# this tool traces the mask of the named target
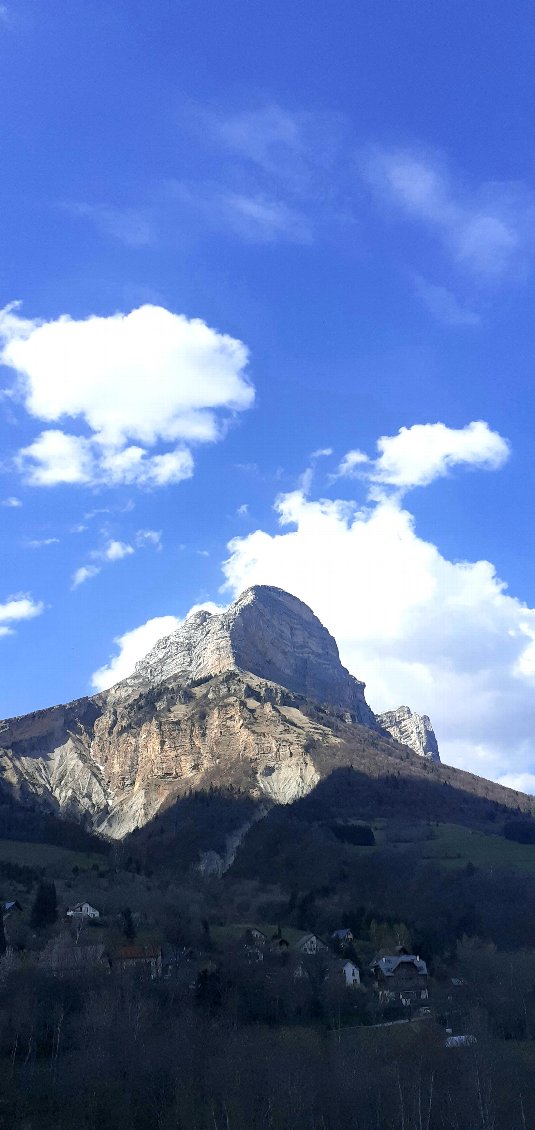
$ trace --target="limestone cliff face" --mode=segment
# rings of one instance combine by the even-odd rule
[[[381,727],[390,733],[395,740],[411,748],[414,752],[435,762],[440,762],[439,750],[435,734],[428,716],[415,713],[408,706],[401,706],[395,710],[386,712],[377,716],[377,721]]]
[[[120,686],[128,694],[132,689],[153,686],[171,675],[185,682],[237,668],[274,682],[311,700],[347,712],[351,719],[376,729],[376,719],[364,698],[364,684],[352,676],[341,664],[335,640],[306,604],[280,589],[267,586],[256,586],[247,590],[220,616],[201,611],[188,618],[176,632],[160,641],[136,667],[133,675]]]
[[[209,677],[189,688],[171,678],[154,689],[121,699],[110,693],[9,721],[1,736],[0,773],[13,791],[26,799],[32,796],[47,808],[84,820],[89,826],[117,838],[148,822],[162,807],[193,789],[234,786],[260,802],[288,803],[309,792],[321,777],[315,763],[314,746],[330,747],[336,765],[341,732],[365,728],[345,723],[341,715],[316,708],[301,696],[251,675],[233,671]]]
[[[120,837],[151,820],[162,808],[192,790],[233,786],[262,804],[291,802],[311,791],[323,776],[348,760],[347,748],[392,749],[392,740],[385,734],[391,715],[382,716],[380,727],[364,699],[364,686],[341,665],[336,643],[311,610],[298,599],[278,589],[260,586],[247,590],[226,612],[215,616],[203,611],[189,618],[179,630],[162,641],[138,664],[132,676],[104,693],[3,722],[0,728],[0,778],[14,795],[46,809],[78,819],[110,836]],[[392,713],[394,738],[433,758],[429,722],[405,709]]]

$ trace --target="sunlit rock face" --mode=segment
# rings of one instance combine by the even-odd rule
[[[309,699],[347,712],[353,721],[376,728],[375,717],[364,698],[364,684],[355,678],[342,666],[335,640],[306,604],[280,589],[268,586],[255,586],[245,591],[223,614],[214,615],[202,610],[188,618],[177,631],[161,640],[136,667],[132,676],[121,685],[126,689],[149,687],[172,675],[185,682],[237,668],[274,682]]]
[[[101,694],[3,722],[0,728],[0,779],[19,799],[77,820],[112,837],[121,837],[152,820],[159,811],[195,790],[234,788],[255,801],[259,812],[273,804],[289,804],[304,796],[335,769],[352,763],[356,754],[372,769],[378,756],[392,757],[396,741],[436,761],[439,755],[429,721],[404,708],[381,716],[379,725],[364,698],[364,685],[341,665],[335,640],[306,605],[281,589],[259,586],[249,589],[220,616],[202,611],[188,618],[178,630],[158,643],[127,679]]]
[[[389,711],[377,716],[377,721],[382,728],[389,732],[395,740],[411,748],[414,752],[435,762],[440,762],[439,750],[435,734],[428,716],[415,713],[408,706],[401,706],[395,710]]]

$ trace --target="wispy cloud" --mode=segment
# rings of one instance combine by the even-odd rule
[[[18,497],[14,496],[9,496],[1,501],[0,505],[7,508],[18,508],[22,507],[23,503]]]
[[[48,537],[50,538],[38,539],[33,539],[29,540],[25,543],[27,547],[33,549],[37,549],[60,543],[60,539],[56,537]]]
[[[147,546],[151,546],[161,552],[162,546],[162,531],[158,531],[150,529],[139,529],[136,534],[136,545],[142,548]]]
[[[437,321],[448,326],[478,326],[481,321],[480,316],[474,311],[462,305],[448,288],[431,283],[420,275],[415,275],[414,280],[415,290],[428,310]]]
[[[147,247],[154,243],[156,238],[155,226],[147,210],[139,208],[123,207],[104,204],[80,203],[61,203],[62,209],[73,216],[90,222],[100,234],[117,240],[126,246],[134,249]]]
[[[312,225],[302,209],[258,188],[250,191],[239,191],[225,185],[210,182],[202,184],[168,181],[167,190],[177,203],[185,206],[202,218],[203,226],[219,231],[229,231],[246,242],[257,243],[269,243],[282,241],[303,244],[310,243],[313,237]]]
[[[533,245],[532,229],[535,216],[535,202],[531,193],[521,184],[495,181],[481,184],[470,190],[454,180],[436,157],[405,150],[374,149],[363,161],[363,174],[373,191],[382,202],[432,230],[437,234],[457,265],[487,280],[497,279],[509,272],[525,267],[525,256]]]
[[[133,538],[134,544],[110,536],[105,526],[100,532],[105,542],[100,547],[93,550],[89,553],[89,562],[76,570],[71,579],[71,589],[77,588],[82,584],[98,575],[106,565],[116,563],[134,555],[138,549],[147,549],[151,548],[160,552],[162,548],[162,532],[150,529],[139,529]]]
[[[308,244],[314,241],[323,225],[347,219],[346,194],[342,186],[348,181],[349,155],[351,151],[350,129],[344,117],[331,114],[285,108],[274,102],[266,102],[255,107],[231,111],[188,105],[185,110],[183,124],[185,132],[200,138],[205,156],[217,170],[216,174],[194,182],[170,181],[167,187],[176,202],[196,211],[208,227],[225,230],[248,242],[285,242]]]
[[[101,548],[90,551],[90,563],[79,567],[75,572],[71,580],[71,588],[76,589],[82,584],[98,575],[105,564],[115,563],[133,555],[135,551],[134,546],[116,539],[110,538]]]

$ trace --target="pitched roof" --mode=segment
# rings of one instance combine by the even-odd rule
[[[427,966],[425,961],[417,956],[406,954],[396,954],[374,959],[370,966],[371,971],[379,968],[384,976],[392,976],[399,966],[405,964],[412,964],[420,975],[427,975]]]
[[[154,945],[141,946],[139,945],[126,945],[118,948],[117,955],[121,960],[156,960],[161,957],[161,947]]]

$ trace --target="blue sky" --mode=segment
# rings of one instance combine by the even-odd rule
[[[8,0],[0,5],[2,136],[0,318],[0,653],[3,658],[0,715],[9,716],[80,696],[126,673],[137,655],[198,603],[226,604],[244,586],[258,581],[283,585],[308,601],[339,640],[343,660],[368,683],[370,704],[378,710],[404,702],[432,716],[445,760],[530,789],[535,786],[535,607],[532,449],[535,262],[535,148],[531,118],[535,95],[535,20],[531,3],[430,4],[421,0],[301,5],[162,0],[71,3]]]

